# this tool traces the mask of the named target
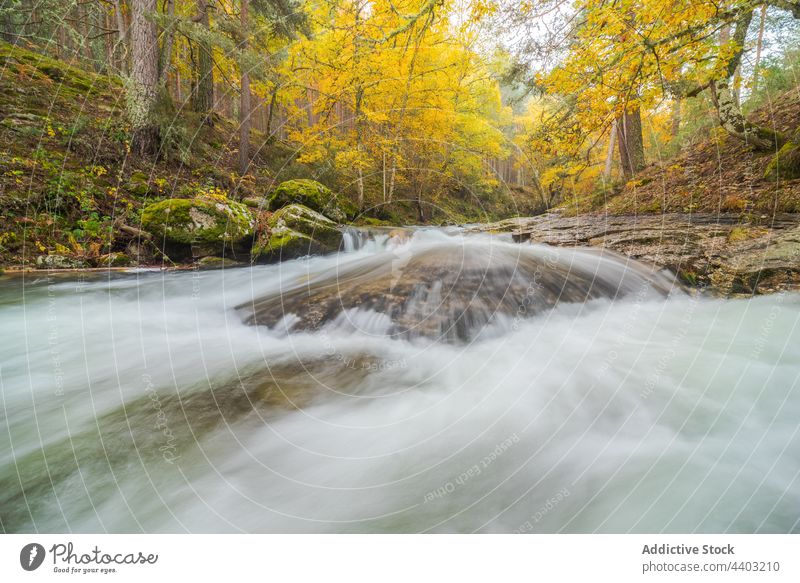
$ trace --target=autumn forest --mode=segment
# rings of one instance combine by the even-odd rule
[[[40,252],[98,256],[125,246],[117,240],[141,231],[143,208],[156,200],[211,194],[242,202],[269,196],[284,180],[311,180],[335,192],[347,206],[349,219],[376,224],[461,223],[537,214],[555,207],[572,214],[608,208],[617,213],[701,210],[790,212],[800,207],[795,190],[779,188],[777,153],[784,180],[795,177],[799,156],[794,147],[797,103],[791,96],[797,80],[800,5],[790,0],[713,2],[693,0],[562,1],[408,0],[294,2],[290,0],[4,0],[1,9],[6,144],[3,218],[9,230],[0,240],[6,264],[24,261],[23,245]],[[715,191],[712,184],[672,185],[674,176],[710,140],[763,160],[754,194]],[[24,233],[15,228],[21,215],[30,223]]]

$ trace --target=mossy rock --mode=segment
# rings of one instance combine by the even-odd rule
[[[98,267],[126,267],[131,264],[131,260],[127,254],[120,252],[114,252],[102,255],[95,260],[95,265]]]
[[[388,227],[397,226],[394,222],[378,218],[373,217],[361,216],[358,222],[358,226],[373,227]]]
[[[338,223],[342,223],[357,213],[355,206],[343,197],[337,197],[332,191],[322,184],[316,181],[308,179],[297,179],[283,182],[275,189],[269,198],[269,210],[277,210],[287,205],[296,204],[302,205],[320,213]]]
[[[256,241],[251,250],[251,259],[256,262],[270,262],[295,258],[307,255],[334,252],[341,247],[343,236],[334,222],[321,214],[305,206],[294,204],[282,208],[269,217],[267,224],[268,228]]]
[[[220,257],[209,256],[200,258],[195,264],[198,270],[212,270],[229,268],[246,265],[244,263],[227,258]]]
[[[767,167],[764,179],[774,181],[779,179],[788,180],[800,178],[800,146],[793,142],[789,142],[784,145],[772,159]]]
[[[247,197],[242,200],[243,204],[250,208],[256,209],[263,210],[262,207],[264,207],[264,200],[257,197]]]
[[[130,176],[125,187],[132,194],[138,196],[146,196],[151,190],[151,188],[148,175],[140,171],[135,171]]]
[[[81,260],[59,255],[45,255],[37,257],[36,264],[37,269],[72,269],[85,268],[87,264]]]
[[[153,235],[157,243],[164,240],[169,243],[186,246],[192,246],[192,251],[195,256],[210,255],[235,247],[253,235],[256,221],[250,210],[242,204],[224,199],[199,197],[191,199],[169,199],[150,205],[142,211],[142,227]]]

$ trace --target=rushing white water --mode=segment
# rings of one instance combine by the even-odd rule
[[[687,532],[800,532],[800,331],[800,295],[784,294],[745,300],[715,300],[675,292],[666,298],[657,292],[668,280],[635,264],[582,251],[515,245],[501,238],[463,237],[457,233],[419,232],[409,239],[391,242],[387,235],[351,238],[347,253],[258,267],[218,271],[87,276],[83,281],[39,274],[0,280],[0,387],[3,401],[0,434],[0,518],[4,531],[179,531]],[[338,315],[304,328],[296,324],[305,315],[288,312],[272,327],[247,325],[248,305],[327,284],[332,271],[344,280],[389,260],[388,286],[409,278],[404,267],[426,253],[454,248],[464,257],[518,254],[522,263],[551,255],[554,267],[568,265],[580,279],[588,272],[624,291],[579,302],[560,301],[536,313],[504,309],[457,338],[393,332],[395,314],[343,304]],[[493,273],[482,299],[496,297],[502,274]]]

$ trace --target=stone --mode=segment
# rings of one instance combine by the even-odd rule
[[[210,197],[200,197],[191,199],[169,199],[147,206],[142,213],[142,227],[154,236],[154,243],[158,244],[162,241],[186,248],[191,245],[192,254],[196,256],[211,255],[222,253],[227,249],[234,249],[248,241],[254,234],[256,223],[255,215],[245,205],[222,198]]]
[[[800,218],[794,215],[754,218],[744,222],[741,216],[709,213],[646,215],[581,215],[567,218],[553,212],[535,217],[511,219],[491,224],[472,226],[471,231],[499,233],[512,233],[513,240],[525,244],[536,243],[559,246],[590,246],[608,249],[673,272],[687,286],[706,290],[715,295],[726,296],[744,294],[748,295],[800,289]]]
[[[81,260],[75,259],[60,255],[44,255],[37,257],[36,264],[37,269],[76,269],[85,268],[86,264]]]
[[[130,259],[127,254],[119,252],[114,252],[99,256],[94,262],[97,267],[128,267],[131,263]]]
[[[307,255],[334,252],[342,245],[343,235],[334,222],[317,212],[302,205],[293,204],[282,208],[267,218],[267,228],[256,240],[251,250],[251,260],[257,262],[270,262],[295,258]]]
[[[342,196],[338,197],[327,187],[316,181],[308,179],[296,179],[283,182],[277,186],[270,196],[268,204],[269,210],[275,211],[287,205],[296,204],[302,205],[320,213],[338,223],[343,223],[356,214],[357,208]]]

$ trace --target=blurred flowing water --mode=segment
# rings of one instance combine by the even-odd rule
[[[348,232],[342,253],[263,266],[212,271],[60,274],[41,272],[0,279],[0,391],[0,526],[6,532],[630,532],[800,532],[800,331],[800,296],[792,294],[721,301],[683,293],[668,276],[626,259],[598,251],[513,244],[503,236],[465,235],[459,229]]]

